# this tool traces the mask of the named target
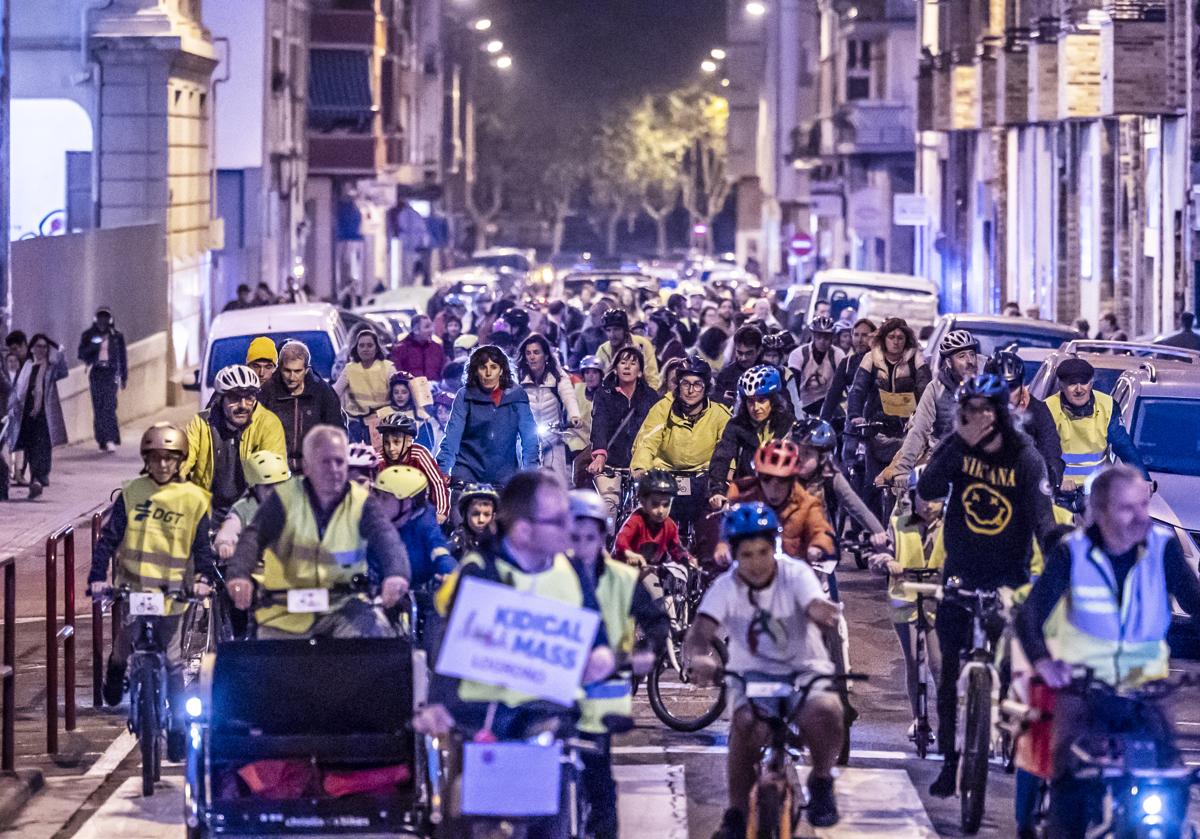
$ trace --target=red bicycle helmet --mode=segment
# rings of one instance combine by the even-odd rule
[[[766,443],[757,450],[754,460],[754,467],[756,474],[763,476],[786,477],[793,477],[796,473],[800,454],[800,450],[796,443],[786,439],[777,439]]]

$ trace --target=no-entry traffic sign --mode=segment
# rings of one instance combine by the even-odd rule
[[[796,231],[791,237],[789,244],[789,248],[792,254],[798,258],[802,258],[810,256],[814,249],[814,243],[812,237],[807,233],[803,231]]]

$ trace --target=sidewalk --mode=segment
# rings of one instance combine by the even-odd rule
[[[84,586],[91,559],[90,514],[108,504],[113,491],[142,470],[138,446],[143,429],[160,420],[184,423],[196,412],[194,407],[167,409],[122,427],[123,444],[117,453],[101,453],[92,441],[55,449],[51,482],[40,499],[28,501],[26,487],[11,487],[9,503],[0,502],[0,556],[16,556],[17,616],[15,686],[16,711],[15,776],[0,777],[0,830],[14,819],[34,793],[46,785],[49,789],[36,800],[65,800],[101,784],[134,744],[132,739],[116,740],[125,729],[125,709],[91,709],[91,605]],[[48,535],[65,524],[75,525],[76,628],[75,656],[78,726],[74,733],[63,732],[60,707],[59,754],[45,753],[46,654],[45,639],[45,541]],[[35,836],[32,824],[12,827],[21,836]],[[56,609],[61,619],[63,587],[59,582]],[[70,783],[70,792],[61,784]]]

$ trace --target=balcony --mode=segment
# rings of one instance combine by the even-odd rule
[[[839,155],[890,154],[912,153],[914,146],[915,121],[911,107],[906,104],[877,100],[857,100],[839,105],[833,120],[833,143],[835,152]]]

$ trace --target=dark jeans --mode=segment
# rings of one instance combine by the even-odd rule
[[[93,425],[96,442],[102,449],[108,443],[120,444],[120,434],[117,413],[119,385],[114,368],[106,365],[94,365],[89,372],[89,382],[93,413]]]
[[[943,754],[949,754],[954,751],[957,719],[957,687],[963,653],[969,649],[972,643],[972,614],[954,603],[941,602],[938,606],[935,619],[935,626],[942,657],[941,673],[937,688],[938,742],[939,751]]]
[[[712,510],[708,502],[707,481],[702,478],[692,480],[692,494],[687,496],[677,495],[672,502],[671,515],[679,528],[681,540],[690,523],[694,536],[690,546],[685,542],[685,548],[704,563],[711,563],[719,537],[719,517],[708,517]]]
[[[610,735],[580,734],[581,738],[597,744],[602,751],[598,753],[583,753],[581,757],[583,765],[581,780],[582,790],[590,805],[586,834],[594,839],[618,839],[617,788],[611,771]]]
[[[48,486],[50,473],[52,466],[52,445],[47,421],[44,411],[36,417],[25,417],[22,423],[18,441],[16,448],[25,452],[30,471],[31,479]]]

